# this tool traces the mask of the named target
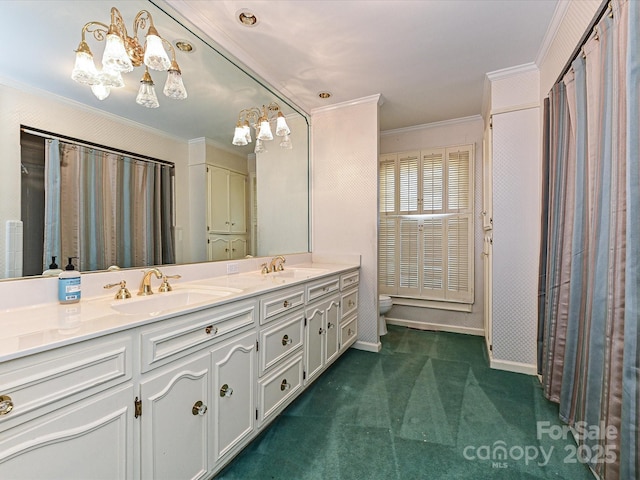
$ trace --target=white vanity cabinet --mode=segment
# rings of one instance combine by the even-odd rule
[[[357,331],[358,269],[351,270],[289,283],[283,280],[293,275],[275,274],[264,279],[268,288],[232,301],[152,321],[135,319],[130,326],[99,337],[73,341],[38,353],[5,359],[0,370],[0,479],[156,479],[211,479],[355,340]],[[108,325],[108,317],[98,317],[101,324]],[[22,336],[17,341],[30,341]]]
[[[136,353],[135,346],[128,335],[118,334],[4,362],[0,374],[0,479],[32,479],[36,478],[67,479],[135,479],[134,469],[133,412],[132,356]]]

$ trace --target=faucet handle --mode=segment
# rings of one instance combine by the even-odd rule
[[[278,258],[279,262],[277,262],[276,266],[276,270],[279,271],[284,271],[284,264],[286,261],[285,257],[281,256],[276,257]]]
[[[126,299],[131,298],[131,295],[129,291],[126,287],[126,282],[127,281],[123,280],[121,282],[117,283],[104,285],[104,288],[107,289],[119,286],[120,288],[116,294],[114,298],[118,300],[121,299]]]
[[[181,278],[181,275],[163,275],[162,278],[162,283],[158,289],[158,292],[167,292],[172,291],[172,288],[168,281],[169,278],[173,279],[177,279]]]
[[[267,265],[267,263],[263,263],[262,265],[261,263],[261,273],[263,274],[267,274],[269,273],[269,269]]]

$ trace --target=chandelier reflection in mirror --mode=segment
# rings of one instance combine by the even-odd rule
[[[116,7],[111,7],[111,25],[95,21],[91,21],[85,24],[82,30],[81,41],[76,52],[75,64],[71,77],[76,82],[90,86],[95,96],[101,100],[107,98],[112,88],[124,87],[123,73],[131,72],[136,67],[144,65],[145,71],[141,80],[136,102],[141,105],[150,108],[157,108],[159,104],[149,69],[168,72],[166,81],[163,91],[166,96],[175,99],[185,99],[187,95],[180,69],[176,61],[175,51],[171,43],[160,36],[154,25],[152,16],[147,10],[140,10],[133,21],[133,38],[128,35],[122,15]],[[86,33],[92,34],[97,41],[106,41],[102,59],[102,71],[98,70],[94,62],[93,55],[86,41]],[[143,46],[138,39],[138,31],[148,29]],[[172,57],[170,61],[165,49],[165,45],[169,47]]]
[[[266,106],[263,104],[262,109],[255,107],[241,110],[237,122],[232,143],[237,146],[244,146],[252,142],[251,129],[252,127],[256,133],[255,153],[262,153],[267,151],[263,142],[273,140],[273,136],[270,124],[275,121],[275,132],[276,136],[283,137],[279,145],[282,149],[292,149],[292,144],[289,135],[291,133],[286,121],[285,117],[277,103],[273,102]]]

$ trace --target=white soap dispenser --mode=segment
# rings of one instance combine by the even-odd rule
[[[42,273],[43,276],[58,276],[61,272],[62,274],[63,270],[59,268],[56,262],[56,256],[52,256],[52,261],[50,265],[49,264],[49,268]]]
[[[65,271],[59,274],[58,289],[58,301],[62,304],[76,303],[80,301],[81,295],[81,279],[80,272],[76,271],[74,266],[72,263],[72,259],[78,257],[68,257],[68,264],[65,268]]]

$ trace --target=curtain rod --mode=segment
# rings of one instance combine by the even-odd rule
[[[99,149],[109,153],[130,157],[134,159],[168,166],[175,167],[175,163],[143,155],[137,154],[123,150],[115,149],[98,144],[84,141],[71,137],[56,134],[42,130],[29,127],[21,126],[21,131],[30,134],[49,139],[61,140],[68,142],[72,142],[81,146]]]
[[[570,69],[573,62],[592,33],[594,28],[599,22],[611,6],[610,0],[603,0],[595,15],[575,48],[554,84],[559,83]]]

